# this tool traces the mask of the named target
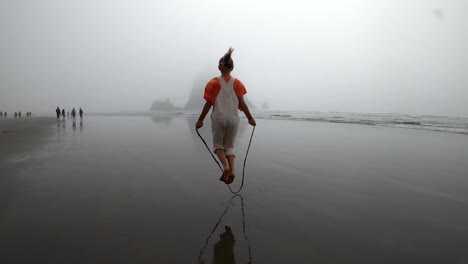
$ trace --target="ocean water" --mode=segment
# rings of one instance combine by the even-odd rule
[[[283,120],[291,120],[317,122],[324,122],[337,123],[381,126],[423,130],[456,133],[468,135],[468,118],[459,117],[424,115],[414,115],[391,113],[359,113],[337,112],[300,111],[263,111],[253,110],[252,113],[256,119]],[[185,110],[181,111],[169,111],[149,112],[115,113],[117,115],[157,115],[161,116],[170,115],[170,116],[199,115],[199,110]]]

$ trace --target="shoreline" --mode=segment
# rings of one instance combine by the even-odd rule
[[[371,113],[326,112],[289,111],[270,111],[259,110],[251,112],[257,120],[277,120],[292,121],[315,122],[326,123],[349,124],[406,129],[425,131],[430,131],[455,134],[468,135],[468,118],[460,117],[450,117],[423,115],[419,116],[413,115],[387,113],[389,114]],[[90,113],[89,116],[199,116],[199,110],[167,110],[165,111],[129,112],[101,113]],[[241,112],[239,116],[244,119],[245,117]]]

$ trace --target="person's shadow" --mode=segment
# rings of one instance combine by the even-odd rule
[[[236,264],[234,252],[235,238],[230,227],[229,226],[225,226],[225,232],[223,232],[220,236],[220,241],[217,242],[214,246],[214,255],[213,264]]]
[[[225,226],[224,231],[219,237],[220,240],[214,245],[213,252],[213,264],[235,264],[236,262],[234,251],[234,247],[236,240],[234,235],[230,226]],[[205,262],[202,258],[206,250],[211,238],[215,232],[232,205],[232,200],[238,196],[241,200],[242,223],[244,238],[247,242],[248,256],[248,264],[252,264],[252,252],[246,231],[246,224],[244,206],[244,199],[240,194],[236,194],[230,198],[228,204],[219,218],[213,229],[208,236],[205,241],[204,245],[200,251],[200,254],[198,258],[198,264],[204,264]]]

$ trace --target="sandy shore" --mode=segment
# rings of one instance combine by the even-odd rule
[[[50,135],[50,131],[54,124],[58,124],[56,118],[44,117],[33,117],[31,118],[4,118],[0,119],[0,145],[2,146],[0,149],[0,162],[5,159],[10,155],[17,154],[24,151],[29,151],[34,149],[41,145],[46,137]]]
[[[219,170],[194,130],[195,117],[95,116],[86,118],[82,124],[74,124],[69,120],[55,124],[53,119],[0,122],[1,130],[14,130],[18,132],[1,134],[3,164],[0,188],[0,263],[197,263],[199,255],[205,263],[245,263],[251,258],[253,263],[466,263],[468,242],[468,142],[465,135],[370,126],[278,120],[257,120],[257,126],[248,159],[242,198],[233,198],[227,187],[218,181]],[[242,163],[252,128],[242,119],[237,142],[237,176],[233,187],[238,188],[242,174]],[[208,121],[200,132],[210,144],[210,130]]]
[[[47,144],[47,138],[52,135],[52,129],[58,122],[53,118],[46,118],[35,117],[31,118],[0,118],[0,225],[4,225],[9,216],[9,211],[10,201],[15,198],[15,195],[18,189],[18,183],[22,180],[17,178],[24,167],[25,163],[29,166],[33,165],[36,159],[30,159],[30,154],[36,151]],[[3,263],[8,263],[9,261],[0,260]],[[30,210],[30,207],[26,207],[25,210]],[[5,230],[0,228],[3,232]],[[2,236],[1,230],[0,236]]]

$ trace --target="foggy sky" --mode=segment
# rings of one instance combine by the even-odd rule
[[[56,105],[64,108],[81,107],[88,112],[147,111],[153,101],[169,98],[178,106],[184,105],[197,78],[204,77],[208,80],[218,75],[217,62],[231,45],[235,50],[233,56],[235,67],[232,75],[241,79],[247,88],[250,101],[259,106],[267,100],[272,109],[285,110],[297,110],[426,114],[460,116],[468,117],[468,13],[468,2],[464,0],[371,0],[289,1],[245,0],[230,1],[218,0],[40,0],[0,0],[0,111],[12,111],[54,112]]]

